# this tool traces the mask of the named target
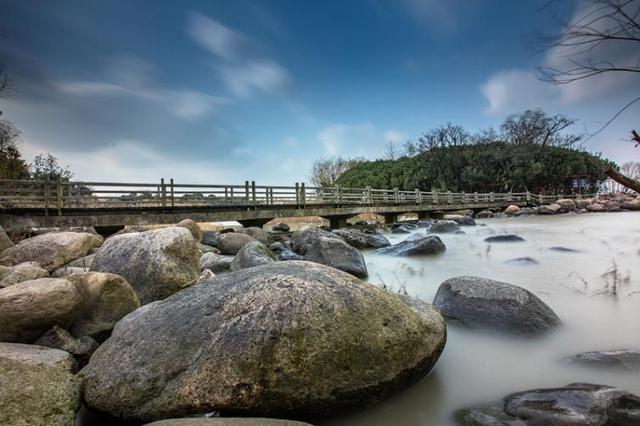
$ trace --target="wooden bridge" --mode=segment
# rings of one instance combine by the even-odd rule
[[[312,187],[299,182],[292,186],[263,186],[247,181],[242,185],[178,184],[171,179],[153,183],[67,182],[59,180],[54,181],[14,180],[0,180],[0,223],[7,231],[32,227],[51,227],[88,226],[114,228],[131,225],[175,223],[187,217],[199,222],[237,221],[246,226],[260,226],[274,218],[285,217],[320,216],[329,219],[333,228],[343,226],[348,218],[361,213],[384,214],[386,221],[395,221],[400,213],[416,213],[422,218],[439,215],[445,212],[466,209],[478,210],[490,208],[503,208],[513,204],[521,206],[552,202],[560,197],[556,195],[537,195],[529,193],[468,193],[405,191],[390,189],[327,187]]]

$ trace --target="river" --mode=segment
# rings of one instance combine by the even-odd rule
[[[377,406],[349,416],[328,421],[324,425],[456,425],[452,416],[457,409],[498,400],[510,392],[541,387],[563,386],[573,382],[586,382],[613,385],[640,395],[640,377],[636,374],[578,366],[565,361],[566,357],[591,350],[640,349],[640,212],[615,213],[485,219],[478,221],[479,226],[464,228],[466,235],[440,235],[447,247],[446,253],[436,257],[402,258],[365,253],[371,283],[383,283],[397,290],[404,287],[409,294],[429,302],[433,300],[440,283],[448,278],[461,275],[476,275],[519,285],[533,292],[550,306],[563,321],[561,328],[542,338],[504,337],[485,332],[465,330],[455,326],[448,326],[448,339],[444,352],[430,375],[418,384]],[[488,244],[482,240],[491,233],[517,233],[527,242]],[[616,264],[619,286],[614,296],[604,276]],[[523,257],[533,257],[539,264],[514,264],[506,261]],[[579,252],[562,252],[550,250],[554,245],[574,249]],[[395,244],[408,236],[388,234],[388,238]]]

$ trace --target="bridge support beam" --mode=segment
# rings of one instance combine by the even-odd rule
[[[390,224],[394,223],[398,221],[398,214],[396,213],[384,213],[384,218],[385,224]]]
[[[338,229],[347,227],[347,220],[352,216],[329,216],[324,219],[328,219],[330,223],[329,225],[332,230],[334,229]]]

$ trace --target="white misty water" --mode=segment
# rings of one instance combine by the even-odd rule
[[[325,425],[441,425],[456,424],[452,416],[457,409],[498,400],[511,392],[541,387],[563,386],[573,382],[585,382],[612,385],[640,395],[640,375],[570,364],[563,359],[588,350],[640,349],[640,212],[616,213],[485,219],[477,222],[487,226],[464,227],[465,235],[440,235],[447,247],[445,254],[434,257],[394,257],[365,253],[371,284],[383,283],[397,290],[403,285],[410,295],[431,303],[440,283],[451,277],[463,275],[481,276],[522,286],[537,295],[555,311],[563,322],[562,327],[541,338],[498,336],[487,332],[466,330],[448,325],[448,340],[444,351],[431,374],[421,382],[375,407],[348,416],[330,420]],[[515,233],[525,238],[526,242],[488,244],[482,240],[493,233]],[[615,261],[620,284],[616,296],[605,294],[606,279],[602,276],[612,269]],[[504,263],[509,259],[531,257],[540,263],[530,265]],[[553,245],[579,250],[575,253],[549,250]],[[409,236],[388,234],[393,244]]]

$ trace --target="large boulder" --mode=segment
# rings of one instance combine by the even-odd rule
[[[41,267],[37,262],[26,262],[10,267],[0,266],[0,288],[2,288],[17,284],[25,281],[48,277],[49,276],[49,272]]]
[[[594,203],[589,204],[586,206],[586,210],[590,212],[602,212],[606,211],[606,210],[605,206],[599,203],[594,202]]]
[[[288,232],[290,231],[290,227],[288,224],[281,222],[272,227],[272,231],[277,232]]]
[[[438,236],[422,236],[414,238],[410,238],[394,245],[377,250],[376,253],[381,254],[387,254],[397,256],[408,256],[433,255],[442,253],[446,250],[446,246]]]
[[[433,303],[442,313],[444,317],[457,323],[471,328],[486,329],[513,334],[532,335],[544,333],[560,325],[560,320],[550,307],[532,293],[521,287],[480,277],[462,276],[449,279],[443,282],[438,289]]]
[[[203,239],[203,233],[201,229],[197,223],[191,219],[184,219],[176,224],[177,227],[182,227],[188,230],[192,235],[197,242],[201,242]]]
[[[477,224],[476,223],[473,217],[468,215],[458,214],[447,214],[443,216],[443,220],[453,221],[462,226],[474,226]]]
[[[576,208],[576,203],[571,199],[559,199],[554,203],[560,206],[562,211],[566,212],[575,210]]]
[[[203,231],[202,245],[203,244],[213,247],[217,247],[217,241],[218,237],[220,234],[219,232],[211,231]]]
[[[575,383],[564,387],[528,390],[511,394],[507,396],[499,403],[476,408],[462,410],[457,416],[464,425],[483,426],[512,425],[514,426],[537,425],[568,426],[581,425],[604,426],[623,426],[640,424],[640,396],[608,386],[595,384]]]
[[[342,238],[347,243],[353,247],[359,249],[380,248],[385,247],[390,245],[389,240],[382,235],[377,233],[367,233],[352,229],[340,229],[332,231],[332,232]]]
[[[239,228],[236,232],[244,234],[251,236],[257,240],[268,246],[270,244],[274,241],[273,240],[269,232],[268,232],[262,228],[258,227],[249,227],[245,228]]]
[[[11,239],[8,236],[2,227],[1,225],[0,228],[0,254],[6,249],[14,246],[15,245]]]
[[[38,346],[10,343],[0,343],[0,425],[19,425],[48,426],[52,425],[71,426],[75,424],[75,414],[80,405],[80,383],[74,374],[75,363],[73,357],[68,352]]]
[[[317,240],[321,237],[337,239],[342,241],[341,237],[329,231],[318,228],[307,228],[307,229],[296,231],[293,233],[291,238],[293,251],[301,255],[304,255],[309,247]]]
[[[234,255],[238,253],[243,246],[252,241],[256,240],[255,238],[247,234],[236,232],[231,232],[229,233],[220,234],[217,239],[217,246],[220,250],[222,254],[227,255]]]
[[[99,347],[84,370],[84,399],[88,407],[126,420],[145,421],[213,412],[294,418],[324,416],[364,404],[374,404],[389,393],[424,377],[431,369],[444,347],[446,336],[444,320],[431,305],[426,313],[416,311],[396,296],[335,269],[309,262],[292,261],[275,263],[230,273],[182,291],[165,300],[141,308],[118,322],[109,340]]]
[[[340,239],[321,237],[314,241],[312,245],[307,249],[303,259],[305,260],[333,267],[353,275],[360,278],[364,278],[368,275],[365,261],[361,252],[344,241]]]
[[[71,325],[82,308],[83,302],[82,296],[74,284],[65,279],[57,278],[43,278],[35,280],[25,281],[0,290],[0,341],[30,343],[34,341],[42,334],[56,324],[66,329]]]
[[[214,253],[204,253],[200,258],[201,269],[204,270],[208,269],[215,273],[225,272],[230,270],[231,264],[235,256],[226,255],[222,255]]]
[[[101,245],[103,240],[102,237],[96,234],[81,232],[51,232],[23,240],[16,245],[3,251],[0,257],[0,264],[9,266],[32,261],[37,262],[42,268],[52,272],[73,260],[84,256],[88,254],[90,250]]]
[[[115,273],[124,277],[135,290],[142,305],[155,300],[163,299],[179,290],[192,284],[197,278],[200,271],[198,246],[195,240],[187,229],[180,227],[167,227],[143,232],[118,235],[107,240],[94,257],[90,271]]]
[[[639,197],[632,200],[622,202],[621,207],[622,209],[631,210],[640,210],[640,197]]]
[[[277,261],[277,257],[266,245],[259,241],[253,241],[242,247],[242,248],[236,255],[231,263],[230,268],[233,271],[256,266],[263,265]]]
[[[552,215],[560,213],[564,210],[562,208],[559,204],[555,203],[551,203],[553,204],[539,206],[537,210],[538,214],[543,215]]]
[[[582,353],[569,358],[569,361],[589,366],[603,367],[636,372],[640,372],[640,352],[631,350],[613,350],[611,351],[595,351]]]
[[[44,346],[51,348],[63,350],[70,353],[84,364],[86,363],[91,355],[99,345],[91,336],[82,336],[78,338],[73,337],[68,331],[56,325],[42,335],[39,339],[34,342],[34,345]]]
[[[450,220],[438,220],[433,222],[429,229],[429,233],[452,233],[456,232],[461,231],[461,229],[458,223],[454,221]]]
[[[73,283],[83,298],[83,307],[77,314],[69,330],[73,335],[77,337],[94,335],[101,332],[111,330],[117,321],[129,313],[140,307],[139,299],[131,285],[122,276],[110,273],[94,272],[85,272],[68,275],[64,278]]]

